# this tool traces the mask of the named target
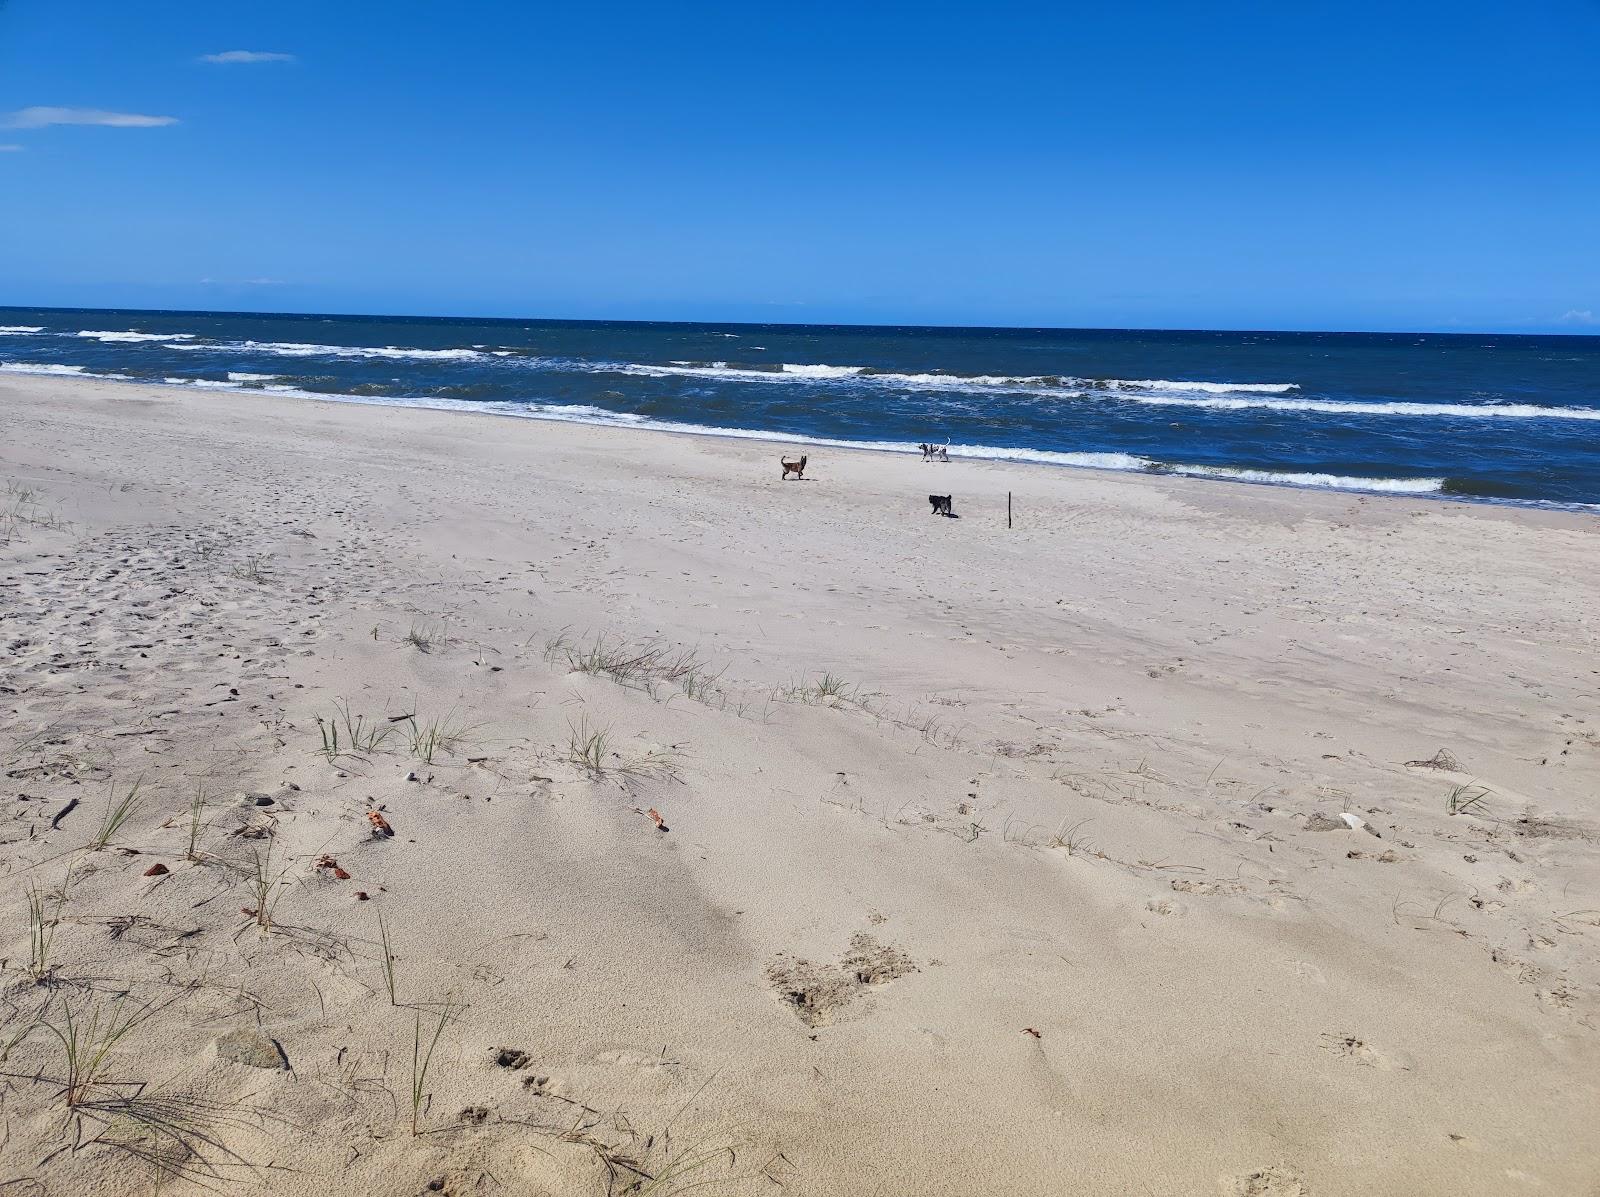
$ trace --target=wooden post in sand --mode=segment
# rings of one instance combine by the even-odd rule
[[[1008,529],[1012,528],[1012,493],[1008,491],[1008,518],[1007,523]]]

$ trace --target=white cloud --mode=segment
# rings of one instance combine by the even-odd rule
[[[0,120],[0,127],[34,129],[55,125],[87,125],[117,127],[160,127],[178,123],[176,117],[114,112],[96,109],[38,106],[19,109]]]
[[[295,62],[295,56],[288,53],[241,50],[231,50],[223,52],[203,55],[197,61],[216,64],[256,63],[273,62]]]
[[[1564,325],[1593,326],[1600,326],[1600,316],[1591,310],[1570,309],[1555,322]]]
[[[17,144],[0,144],[0,152],[21,152],[24,147]]]

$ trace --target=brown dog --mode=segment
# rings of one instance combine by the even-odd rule
[[[783,470],[782,480],[787,480],[791,472],[798,479],[803,480],[803,472],[808,459],[803,455],[796,461],[791,461],[780,457],[780,464]]]

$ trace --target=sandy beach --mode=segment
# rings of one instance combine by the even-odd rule
[[[1594,515],[827,449],[250,394],[21,377],[0,379],[0,981],[0,1194],[374,1194],[950,1194],[1497,1195],[1600,1193],[1600,522]],[[779,453],[808,453],[804,481],[780,481]],[[928,494],[952,494],[956,520],[930,517]]]

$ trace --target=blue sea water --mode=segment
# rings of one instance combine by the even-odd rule
[[[1570,505],[1600,503],[1600,337],[811,326],[414,318],[0,308],[0,372],[96,376],[205,388],[221,403],[250,389],[306,394],[328,399],[497,412],[505,415],[909,451],[920,441],[950,442],[950,455],[1162,472],[1285,485]]]

